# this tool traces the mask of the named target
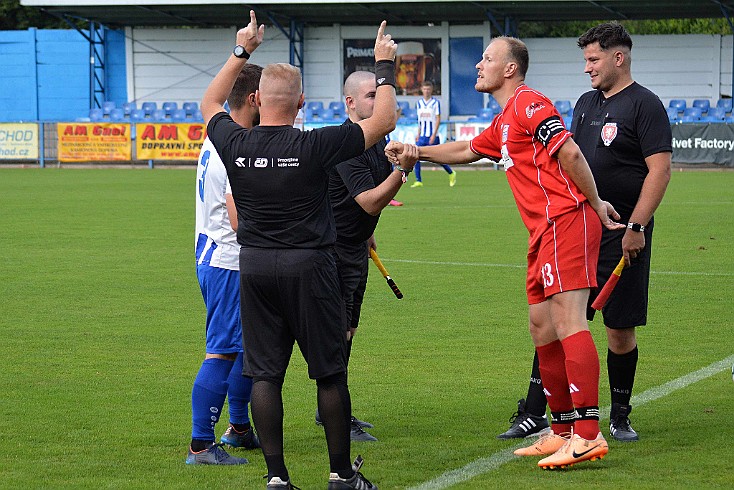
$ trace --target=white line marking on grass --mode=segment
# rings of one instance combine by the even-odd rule
[[[469,480],[474,477],[484,474],[497,469],[504,464],[517,458],[513,453],[514,449],[528,445],[526,441],[486,457],[478,459],[460,468],[448,471],[435,478],[415,487],[411,487],[407,490],[440,490]],[[657,387],[652,388],[631,398],[631,405],[640,406],[668,395],[675,391],[685,388],[694,383],[712,376],[722,371],[729,369],[734,361],[734,354],[699,370],[680,377]],[[607,418],[611,407],[605,407],[601,412],[601,418]]]
[[[438,265],[457,266],[480,267],[515,268],[526,268],[527,264],[508,264],[492,263],[470,262],[431,261],[421,260],[399,259],[382,258],[383,262],[390,262],[416,264]],[[651,274],[658,275],[672,275],[693,276],[716,277],[733,277],[734,273],[722,272],[675,271],[651,271]]]

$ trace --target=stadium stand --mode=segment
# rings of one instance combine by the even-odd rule
[[[501,107],[494,97],[493,98],[490,94],[486,108],[487,107],[493,109],[494,113],[499,113],[502,111]]]
[[[410,103],[406,101],[398,101],[398,107],[400,107],[401,111],[401,115],[404,115],[406,111],[410,108]]]
[[[480,121],[490,121],[494,118],[495,114],[495,112],[492,108],[488,107],[484,107],[486,108],[482,108],[477,112],[476,117],[476,119]]]
[[[672,124],[678,123],[679,119],[678,109],[674,107],[667,107],[666,109],[668,117],[669,122]]]
[[[306,108],[311,110],[315,113],[324,109],[323,103],[320,101],[309,101],[311,102],[307,102]]]

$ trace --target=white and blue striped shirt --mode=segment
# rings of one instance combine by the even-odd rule
[[[434,97],[433,97],[427,101],[421,97],[416,103],[416,108],[419,126],[419,137],[430,137],[438,126],[440,113],[440,102]]]

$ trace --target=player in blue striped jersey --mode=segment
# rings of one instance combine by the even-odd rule
[[[430,81],[424,81],[421,85],[421,91],[424,97],[416,102],[416,108],[419,127],[418,135],[416,142],[416,146],[427,146],[440,144],[440,138],[438,134],[441,118],[440,104],[439,100],[433,97],[433,83]],[[410,186],[413,188],[423,186],[421,172],[421,163],[417,162],[414,168],[416,182]],[[449,165],[441,164],[449,175],[449,184],[452,188],[456,182],[456,173]]]

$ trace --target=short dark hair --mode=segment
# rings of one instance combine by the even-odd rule
[[[432,81],[428,80],[424,80],[421,84],[421,87],[426,86],[430,86],[433,90],[434,86],[434,85]]]
[[[263,68],[255,64],[247,63],[238,75],[231,92],[227,100],[228,104],[231,109],[239,109],[246,104],[248,96],[256,91],[258,88]]]
[[[526,75],[529,65],[529,53],[526,44],[518,38],[507,36],[500,36],[494,39],[500,39],[506,42],[508,46],[508,53],[509,61],[517,62],[519,75],[524,79]]]
[[[605,50],[612,47],[626,47],[631,50],[633,43],[628,31],[618,22],[603,23],[591,28],[578,39],[578,46],[583,49],[588,45],[598,42],[601,49]]]

